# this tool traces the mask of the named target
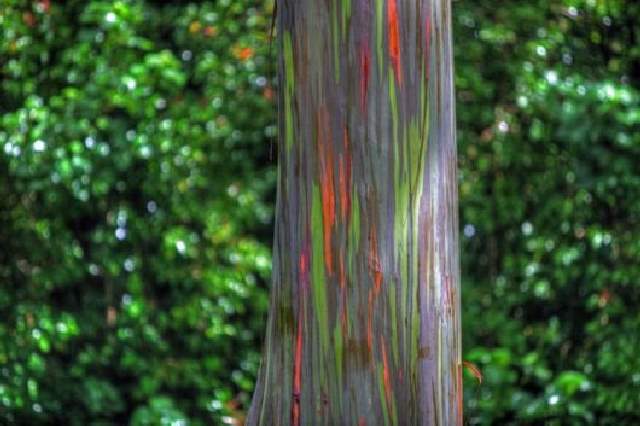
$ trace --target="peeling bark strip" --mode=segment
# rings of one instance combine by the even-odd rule
[[[456,165],[449,0],[278,0],[277,19],[279,55],[279,170],[271,304],[263,360],[247,425],[462,425],[462,363],[460,355],[460,302],[458,260]]]

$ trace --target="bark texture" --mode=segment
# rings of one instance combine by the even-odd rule
[[[279,169],[271,301],[263,360],[247,425],[462,425],[462,370],[460,352],[460,304],[458,250],[457,182],[450,16],[449,0],[279,0],[277,10],[279,89]]]

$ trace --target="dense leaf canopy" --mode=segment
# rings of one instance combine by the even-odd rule
[[[639,285],[640,187],[640,39],[640,4],[632,1],[540,1],[499,4],[457,1],[456,30],[461,222],[463,237],[463,321],[465,357],[479,366],[485,379],[479,389],[467,384],[467,416],[472,424],[567,424],[630,425],[640,423],[640,357],[636,356],[640,347]]]
[[[255,0],[194,2],[2,0],[0,22],[0,424],[191,425],[229,423],[242,415],[253,389],[267,305],[275,165],[270,155],[276,135],[268,35],[272,6]],[[482,383],[465,378],[466,417],[469,424],[634,425],[640,423],[640,315],[640,262],[640,12],[640,4],[632,0],[543,0],[499,3],[458,0],[454,3],[463,283],[464,357],[483,373]]]
[[[269,250],[263,242],[270,238],[271,202],[275,171],[268,157],[274,117],[268,80],[266,32],[271,13],[257,2],[208,2],[190,5],[127,1],[4,2],[0,17],[2,70],[0,186],[1,314],[0,339],[0,423],[35,424],[162,424],[188,418],[190,424],[208,424],[227,410],[228,402],[242,391],[248,400],[259,360],[257,354],[267,302],[265,284],[270,272]]]

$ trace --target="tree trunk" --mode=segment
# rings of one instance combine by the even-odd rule
[[[462,425],[462,370],[460,352],[460,310],[455,125],[449,0],[279,0],[277,10],[279,89],[279,169],[271,299],[263,361],[248,418],[248,425]]]

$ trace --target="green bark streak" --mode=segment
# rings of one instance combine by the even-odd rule
[[[327,354],[329,347],[329,334],[328,313],[326,295],[326,285],[324,265],[323,238],[322,206],[320,192],[317,185],[314,184],[312,192],[311,222],[312,244],[312,278],[313,298],[319,333],[320,333],[320,341],[323,354]]]
[[[348,33],[348,27],[351,14],[351,0],[342,0],[341,5],[342,3],[342,33],[343,37],[346,37]]]
[[[352,264],[353,257],[358,250],[360,241],[360,204],[359,199],[356,192],[355,194],[354,192],[352,200],[353,200],[352,205],[349,232],[350,239],[349,244],[349,253],[351,257],[351,261],[348,263]],[[353,271],[349,272],[353,275]]]
[[[283,35],[283,55],[286,80],[286,86],[284,92],[285,122],[285,142],[288,153],[293,145],[294,136],[293,107],[293,100],[295,83],[293,53],[291,34],[285,31]]]
[[[392,424],[393,426],[397,426],[398,424],[398,415],[396,407],[396,402],[395,397],[391,397],[391,418]]]
[[[407,218],[410,186],[406,178],[406,170],[404,166],[404,162],[401,163],[401,150],[405,145],[398,140],[398,112],[397,99],[395,87],[395,81],[392,76],[391,66],[389,67],[388,82],[388,90],[391,113],[394,156],[394,186],[395,190],[394,215],[394,238],[395,242],[394,246],[395,256],[398,262],[400,274],[400,318],[406,318],[406,311],[408,282],[407,278],[408,270],[407,264],[408,260],[406,247],[407,241],[407,227],[408,223]],[[406,343],[406,335],[407,327],[402,327],[402,341]],[[402,150],[403,158],[406,158],[406,153]],[[394,303],[394,314],[395,312],[395,301]],[[394,348],[394,358],[396,356]],[[397,338],[398,337],[394,337],[394,342]]]
[[[389,426],[389,415],[385,395],[383,375],[383,366],[381,362],[377,366],[377,378],[379,395],[380,401],[380,405],[382,409],[384,424],[385,426]]]

